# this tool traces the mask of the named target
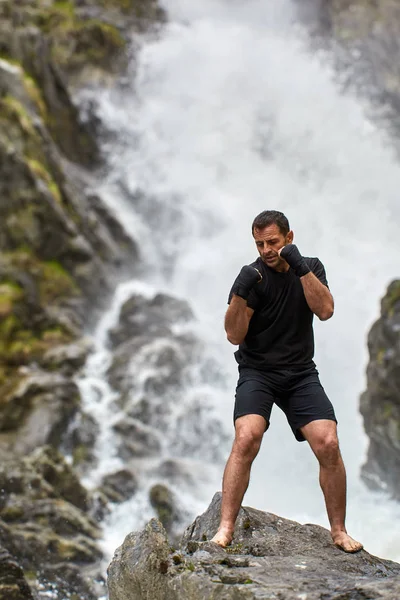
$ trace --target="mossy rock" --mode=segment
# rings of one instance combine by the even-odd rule
[[[12,317],[13,308],[14,304],[20,300],[23,296],[23,289],[17,284],[11,281],[0,281],[0,319],[7,319],[8,317]],[[5,326],[3,321],[0,325],[0,331],[4,331],[6,336],[11,325],[9,324]]]
[[[117,29],[111,25],[95,20],[91,20],[77,24],[72,21],[69,25],[59,31],[54,40],[51,51],[53,59],[66,71],[71,72],[81,69],[89,64],[109,70],[113,70],[118,64],[115,60],[116,56],[125,48],[126,42]]]
[[[80,482],[78,477],[72,467],[70,467],[62,455],[55,449],[49,446],[46,446],[36,451],[31,457],[30,462],[34,468],[53,488],[60,496],[72,504],[83,510],[88,510],[89,500],[88,493],[84,487]]]
[[[387,290],[386,294],[382,301],[382,315],[392,316],[396,312],[400,313],[400,280],[394,280],[389,286]]]
[[[64,325],[56,322],[46,315],[47,306],[61,306],[75,298],[80,298],[80,292],[77,286],[65,269],[55,261],[41,261],[25,249],[11,253],[4,253],[4,259],[8,259],[8,272],[2,277],[0,271],[0,314],[2,318],[0,322],[0,361],[5,365],[16,365],[25,364],[41,356],[53,347],[71,342],[74,338],[74,333]],[[21,284],[22,279],[29,286],[25,289]],[[32,277],[27,279],[26,273],[30,273]],[[0,386],[2,378],[0,372]],[[20,273],[24,274],[21,280]]]
[[[169,488],[163,484],[156,484],[151,488],[149,496],[151,505],[155,508],[159,520],[167,531],[170,531],[175,515],[175,505],[173,495]]]

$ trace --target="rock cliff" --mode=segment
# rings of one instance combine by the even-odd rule
[[[94,170],[102,164],[94,119],[82,117],[74,95],[85,85],[111,84],[115,75],[123,70],[127,57],[127,44],[133,30],[142,31],[163,15],[154,0],[48,0],[1,0],[0,5],[0,460],[1,464],[0,509],[0,597],[9,600],[32,597],[45,597],[49,594],[63,600],[70,595],[88,600],[100,596],[101,580],[98,565],[102,555],[97,542],[99,535],[95,503],[58,450],[67,446],[72,456],[79,441],[71,434],[70,425],[79,414],[83,420],[80,394],[73,378],[91,350],[83,333],[123,272],[134,272],[137,262],[137,247],[99,197],[90,192]]]
[[[365,429],[370,441],[366,463],[363,467],[362,472],[363,477],[367,484],[376,489],[386,489],[398,499],[400,499],[400,483],[398,475],[400,467],[400,280],[396,280],[390,284],[381,304],[381,315],[369,332],[368,343],[370,359],[367,371],[367,389],[361,397],[360,407],[364,420]]]
[[[372,111],[372,118],[381,122],[392,134],[393,143],[400,152],[399,138],[400,130],[400,74],[399,70],[400,52],[400,4],[395,0],[296,0],[300,15],[314,31],[317,38],[328,44],[333,51],[333,56],[340,73],[340,80],[344,86],[360,93],[362,97],[367,98],[379,109]]]
[[[283,600],[307,600],[394,599],[400,597],[400,564],[382,560],[363,551],[350,556],[335,547],[327,530],[317,525],[304,525],[250,508],[241,508],[232,545],[225,550],[208,541],[217,529],[220,511],[220,494],[216,494],[207,511],[185,530],[179,549],[171,548],[161,523],[153,518],[142,531],[129,534],[122,545],[116,552],[108,570],[109,600],[210,600],[214,599],[225,600],[276,598]]]

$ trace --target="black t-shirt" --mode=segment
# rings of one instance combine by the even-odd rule
[[[263,280],[251,290],[247,303],[254,311],[245,340],[234,354],[239,365],[264,370],[273,368],[284,369],[301,369],[313,366],[314,347],[313,322],[313,314],[307,304],[300,279],[291,268],[286,273],[278,272],[268,267],[260,257],[250,265],[256,267],[262,274]],[[318,258],[305,258],[310,269],[323,284],[328,286],[324,266]],[[228,304],[232,297],[232,290],[229,296]]]

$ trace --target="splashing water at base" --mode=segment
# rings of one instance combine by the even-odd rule
[[[241,266],[254,260],[256,253],[249,229],[254,216],[267,207],[285,211],[295,232],[295,241],[304,255],[319,257],[325,265],[336,304],[335,318],[326,323],[316,323],[316,360],[324,387],[334,404],[338,418],[341,446],[349,477],[348,524],[350,534],[361,539],[369,551],[387,558],[400,559],[399,505],[382,495],[369,493],[358,480],[367,445],[358,408],[359,395],[365,387],[366,333],[379,312],[379,300],[390,280],[398,275],[398,234],[400,170],[383,135],[364,116],[362,106],[352,97],[340,95],[325,57],[309,55],[298,30],[292,23],[290,5],[287,1],[271,12],[270,4],[259,0],[245,2],[164,0],[169,19],[157,38],[143,44],[137,61],[135,82],[118,92],[105,93],[99,100],[101,118],[118,136],[107,148],[111,171],[98,190],[139,242],[149,284],[188,299],[196,311],[198,335],[206,342],[208,356],[227,377],[225,388],[215,390],[214,402],[220,418],[230,433],[236,372],[232,348],[224,338],[223,320],[229,288]],[[244,503],[304,522],[327,524],[316,464],[307,444],[297,444],[280,412],[274,408],[271,425],[253,469],[252,480]],[[128,531],[120,515],[118,544]],[[223,464],[212,484],[219,487]],[[117,542],[116,535],[108,540],[112,552]],[[114,532],[119,517],[114,513]]]

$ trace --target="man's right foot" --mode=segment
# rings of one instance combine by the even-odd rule
[[[234,532],[229,529],[226,528],[222,528],[217,531],[216,535],[212,538],[211,542],[213,542],[224,548],[229,545],[232,541],[233,537],[233,533]]]

